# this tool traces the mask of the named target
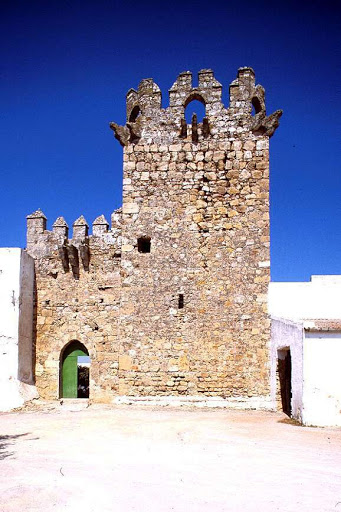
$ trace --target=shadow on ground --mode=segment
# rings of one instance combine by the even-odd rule
[[[20,438],[21,437],[26,436],[30,433],[23,433],[25,434],[9,435],[0,435],[0,460],[2,460],[8,457],[14,456],[14,452],[10,450],[12,449],[11,448],[14,444],[16,439]]]

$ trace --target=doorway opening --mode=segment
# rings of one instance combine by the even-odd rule
[[[84,345],[76,340],[69,343],[64,349],[61,354],[60,385],[60,398],[89,398],[89,389],[90,359],[88,351]]]
[[[277,368],[279,389],[280,393],[280,400],[282,411],[290,417],[291,416],[292,408],[291,402],[292,398],[292,390],[291,379],[292,369],[290,348],[285,348],[278,351],[278,363]]]

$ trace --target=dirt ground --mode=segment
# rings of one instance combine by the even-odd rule
[[[285,415],[265,412],[197,409],[148,408],[133,406],[93,406],[83,409],[47,404],[19,412],[0,414],[0,512],[51,511],[87,511],[188,512],[257,511],[308,512],[341,511],[341,429],[307,428],[284,422]]]

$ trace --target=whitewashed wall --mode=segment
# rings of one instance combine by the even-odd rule
[[[325,426],[341,426],[341,332],[306,332],[304,340],[304,356],[303,375],[304,383],[302,419],[304,424],[308,425]]]
[[[269,288],[268,305],[270,314],[276,317],[288,318],[293,320],[302,319],[341,319],[341,275],[323,275],[321,276],[311,276],[311,282],[271,282]]]
[[[22,405],[24,401],[36,397],[37,393],[33,383],[32,360],[33,301],[34,283],[34,260],[19,248],[0,248],[0,254],[0,411],[6,411]]]
[[[276,378],[277,366],[278,350],[290,348],[292,367],[292,376],[291,380],[292,396],[291,406],[292,408],[292,417],[302,422],[302,407],[303,385],[303,324],[282,319],[272,318],[271,329],[271,370],[270,374],[271,382],[271,398],[274,410],[276,407],[276,384],[277,386]]]
[[[292,402],[293,416],[299,419],[300,412],[303,424],[321,426],[341,426],[341,332],[312,330],[316,320],[341,320],[341,275],[336,275],[312,276],[310,282],[270,283],[268,304],[270,316],[274,317],[272,330],[271,349],[271,380],[272,398],[274,399],[276,388],[275,374],[277,363],[277,350],[290,345],[292,360]],[[300,337],[292,324],[302,322],[303,326]]]

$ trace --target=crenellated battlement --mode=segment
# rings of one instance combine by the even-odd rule
[[[188,134],[185,111],[190,102],[194,100],[200,101],[205,107],[206,114],[203,123],[206,127],[202,133],[213,138],[226,137],[226,132],[232,137],[238,122],[239,133],[246,133],[250,131],[256,134],[271,136],[278,126],[282,111],[278,110],[270,116],[266,117],[265,94],[263,87],[255,84],[255,74],[252,68],[248,67],[239,68],[237,77],[230,85],[230,104],[226,108],[222,102],[222,84],[215,78],[212,69],[202,69],[198,74],[198,86],[193,88],[192,79],[192,73],[188,71],[180,73],[173,85],[169,90],[169,106],[165,109],[161,109],[161,91],[157,84],[151,79],[142,80],[139,85],[138,90],[132,89],[128,91],[126,99],[127,121],[125,126],[121,126],[113,122],[110,126],[122,146],[138,143],[142,141],[149,143],[168,143],[177,136],[184,139]],[[195,134],[192,138],[193,142],[199,142],[195,130],[190,132]],[[255,115],[251,114],[254,106]]]
[[[188,71],[180,74],[169,91],[169,108],[171,112],[184,118],[185,109],[190,102],[194,100],[198,100],[204,104],[206,109],[206,114],[214,116],[221,112],[224,107],[221,102],[222,90],[222,86],[215,78],[212,70],[208,69],[204,69],[198,72],[198,87],[192,87],[192,73]]]
[[[104,247],[118,247],[118,238],[121,234],[120,223],[119,219],[121,210],[114,212],[113,216],[115,219],[111,230],[109,232],[109,225],[104,215],[97,217],[92,224],[92,234],[89,236],[89,226],[83,215],[77,218],[73,224],[72,238],[68,238],[69,233],[69,229],[68,225],[63,217],[58,217],[52,226],[52,231],[46,229],[47,219],[43,212],[40,209],[27,216],[27,252],[36,259],[47,258],[54,254],[60,259],[64,272],[68,272],[71,268],[75,277],[79,278],[79,262],[82,262],[84,270],[89,271],[90,253],[90,247],[104,244]]]
[[[138,86],[138,90],[130,89],[126,96],[126,102],[127,122],[135,122],[140,112],[145,116],[152,115],[161,109],[161,91],[157,84],[151,79],[143,79]]]
[[[69,229],[67,224],[64,218],[62,217],[58,217],[54,223],[53,226],[53,231],[60,240],[64,241],[65,237],[67,240],[68,236],[68,233]],[[27,219],[29,218],[28,216]]]

